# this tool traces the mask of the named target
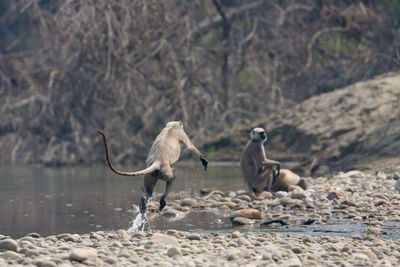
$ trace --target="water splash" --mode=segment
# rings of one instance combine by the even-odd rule
[[[132,225],[127,231],[127,233],[131,233],[139,231],[143,231],[142,232],[146,231],[146,227],[148,232],[151,232],[151,228],[148,219],[149,210],[147,208],[144,214],[139,212],[134,220],[133,219]]]

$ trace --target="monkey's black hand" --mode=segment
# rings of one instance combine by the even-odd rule
[[[279,176],[280,174],[280,164],[278,164],[277,167],[277,175],[275,176]]]
[[[200,158],[201,162],[204,167],[205,172],[207,169],[208,161],[204,158]]]

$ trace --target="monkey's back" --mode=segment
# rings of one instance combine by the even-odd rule
[[[258,173],[261,171],[261,164],[260,153],[261,147],[259,143],[253,142],[250,139],[246,145],[244,150],[241,155],[240,162],[242,173],[244,178],[246,182],[251,181],[257,178]]]
[[[168,166],[172,165],[178,161],[180,154],[180,146],[179,139],[175,137],[175,136],[172,132],[168,132],[172,129],[166,128],[161,131],[161,132],[153,143],[146,161],[147,165],[149,166],[155,162],[158,161],[160,165],[168,165]]]

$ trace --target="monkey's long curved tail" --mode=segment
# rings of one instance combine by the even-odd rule
[[[126,172],[117,170],[112,164],[109,155],[109,151],[105,134],[102,130],[98,130],[98,133],[102,135],[105,147],[106,158],[108,165],[113,172],[120,175],[127,176],[138,176],[148,174],[153,172],[159,170],[159,167],[157,163],[155,162],[147,168],[146,169],[134,172]]]

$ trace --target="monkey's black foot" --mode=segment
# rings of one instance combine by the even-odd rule
[[[208,161],[204,158],[200,158],[200,159],[205,171],[207,170]]]
[[[140,210],[140,213],[144,213],[146,210],[146,200],[143,196],[141,199],[139,210]]]
[[[158,211],[162,211],[163,209],[166,205],[166,201],[164,196],[163,195],[160,199],[160,205]]]

